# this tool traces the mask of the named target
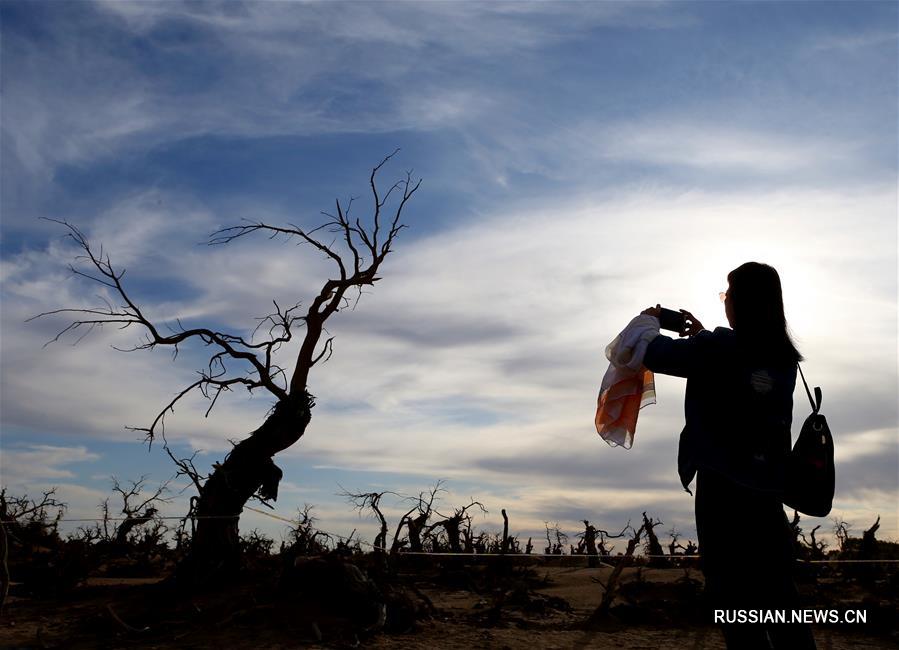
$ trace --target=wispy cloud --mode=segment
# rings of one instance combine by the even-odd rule
[[[72,470],[71,465],[100,459],[99,455],[89,451],[87,447],[82,445],[74,446],[30,445],[19,447],[14,446],[4,449],[2,464],[2,480],[5,485],[25,481],[67,479],[73,478],[77,475]]]
[[[684,166],[705,171],[775,174],[800,174],[810,168],[843,163],[856,158],[860,143],[830,141],[822,136],[798,138],[789,134],[756,132],[694,122],[673,122],[663,115],[649,122],[641,124],[628,124],[608,129],[602,134],[598,148],[599,155],[613,159],[628,160],[663,166]]]
[[[100,2],[45,17],[45,27],[58,37],[52,47],[35,49],[29,40],[12,31],[4,38],[5,63],[22,71],[5,80],[4,126],[14,154],[31,173],[45,173],[57,162],[82,162],[130,147],[146,146],[206,133],[224,133],[251,136],[442,128],[473,119],[491,100],[487,85],[446,90],[446,82],[434,83],[439,69],[492,57],[516,55],[565,40],[599,26],[623,25],[655,29],[683,25],[687,20],[661,3],[589,3],[582,5],[535,6],[526,12],[514,4],[397,3],[374,5],[367,3],[229,3],[222,5]],[[161,68],[144,65],[140,46],[156,51]],[[111,39],[81,39],[82,29],[114,34]],[[132,38],[128,47],[116,47],[117,40]]]
[[[841,50],[845,52],[852,52],[864,48],[889,45],[896,46],[897,38],[899,38],[899,32],[884,30],[873,30],[861,33],[841,34],[831,34],[818,36],[810,40],[808,47],[813,51]]]
[[[860,510],[864,495],[879,509],[897,489],[889,464],[896,424],[896,338],[895,96],[895,58],[883,46],[896,36],[877,26],[882,8],[871,5],[856,28],[837,21],[810,35],[800,13],[840,10],[801,7],[774,32],[744,5],[733,5],[741,21],[701,3],[102,3],[67,5],[3,5],[3,196],[2,325],[4,459],[23,453],[35,480],[78,482],[80,467],[114,440],[138,439],[124,425],[145,426],[202,365],[205,351],[115,353],[139,340],[134,330],[96,332],[77,345],[41,346],[65,325],[63,317],[24,322],[39,311],[94,304],[96,291],[65,272],[75,251],[41,215],[70,218],[126,272],[125,282],[147,313],[162,323],[201,322],[246,335],[272,306],[307,301],[332,269],[309,248],[258,237],[212,248],[197,243],[243,215],[272,222],[314,224],[320,192],[364,193],[367,168],[397,144],[411,143],[398,163],[428,170],[405,230],[374,291],[328,324],[337,349],[311,378],[318,405],[303,441],[279,457],[287,467],[308,463],[320,482],[284,486],[285,507],[320,499],[322,518],[353,525],[324,476],[383,477],[413,492],[441,476],[477,490],[476,496],[514,505],[519,526],[539,532],[543,519],[562,517],[575,526],[583,510],[626,519],[641,502],[652,502],[666,520],[689,522],[691,503],[674,476],[675,439],[682,423],[682,381],[659,376],[659,403],[642,412],[637,443],[630,452],[606,448],[591,429],[605,346],[632,315],[654,302],[693,310],[708,328],[725,322],[717,297],[728,271],[749,258],[772,263],[782,274],[789,322],[805,356],[807,376],[825,391],[825,411],[838,436],[842,508]],[[201,399],[187,401],[169,418],[170,441],[220,457],[231,439],[253,430],[271,405],[266,396],[225,395],[208,419]],[[53,436],[54,445],[16,447],[31,435]],[[809,413],[801,393],[796,393],[793,428]],[[297,347],[287,347],[278,358],[289,367]],[[71,465],[51,450],[73,450]],[[291,177],[284,168],[306,159]]]

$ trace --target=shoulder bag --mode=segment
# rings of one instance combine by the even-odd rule
[[[820,412],[822,392],[820,387],[815,387],[815,400],[813,398],[800,367],[796,363],[812,408],[812,413],[806,418],[795,444],[786,459],[783,504],[791,508],[811,517],[825,517],[831,512],[835,486],[834,451],[833,439],[825,418]]]

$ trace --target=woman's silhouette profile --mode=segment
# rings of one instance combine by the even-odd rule
[[[677,468],[686,491],[696,476],[695,512],[701,568],[705,577],[708,601],[717,610],[743,611],[785,609],[787,620],[798,606],[798,595],[792,576],[794,558],[792,537],[782,503],[785,460],[791,445],[792,399],[800,355],[787,330],[780,279],[774,267],[750,261],[728,273],[728,291],[720,293],[730,327],[706,331],[694,316],[682,309],[687,319],[679,340],[660,335],[647,346],[643,364],[654,372],[687,378],[685,401],[686,424],[680,436]],[[815,643],[808,624],[754,624],[728,623],[726,617],[722,627],[728,648],[815,648]],[[642,313],[657,316],[659,305]]]

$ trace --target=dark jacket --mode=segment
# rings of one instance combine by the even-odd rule
[[[689,492],[689,486],[699,468],[713,469],[747,487],[768,492],[780,493],[783,487],[784,462],[791,445],[792,397],[796,380],[796,365],[761,361],[761,356],[747,351],[733,330],[719,326],[714,332],[703,331],[692,337],[677,340],[661,335],[649,343],[644,358],[644,365],[654,372],[687,378],[685,401],[686,424],[679,438],[678,470],[683,487]]]

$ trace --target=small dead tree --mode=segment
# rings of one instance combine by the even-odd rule
[[[481,502],[472,499],[469,504],[460,508],[454,509],[453,515],[444,518],[433,523],[424,530],[422,534],[423,537],[431,536],[434,530],[438,528],[442,528],[446,538],[446,544],[450,552],[457,553],[465,552],[462,540],[463,523],[470,532],[471,522],[472,518],[468,511],[472,508],[476,506],[480,509],[483,514],[488,512]],[[435,511],[435,514],[440,514]]]
[[[317,519],[312,513],[314,506],[305,503],[302,508],[298,509],[297,515],[289,529],[287,543],[282,549],[289,557],[294,558],[298,556],[318,555],[328,551],[331,538],[328,533],[318,530],[315,526]]]
[[[584,532],[578,535],[582,538],[587,555],[598,555],[598,550],[596,545],[597,529],[586,520],[583,520],[585,528]]]
[[[337,536],[337,539],[334,550],[336,554],[348,557],[353,555],[362,553],[361,541],[358,539],[353,540],[357,532],[355,528],[348,537]]]
[[[837,540],[840,552],[842,553],[846,548],[847,541],[850,537],[851,524],[840,518],[834,518],[833,532]]]
[[[0,493],[0,521],[12,528],[31,528],[42,531],[42,535],[51,535],[56,533],[60,519],[68,506],[56,498],[56,487],[42,492],[41,496],[37,498],[30,498],[27,494],[20,497],[7,494],[6,488],[1,488]],[[50,513],[55,510],[55,514]]]
[[[685,547],[678,542],[680,535],[676,528],[677,527],[673,527],[668,533],[671,539],[670,543],[668,545],[669,551],[669,555],[673,557],[677,555],[677,548],[684,550]]]
[[[396,530],[391,548],[391,553],[399,552],[408,544],[410,552],[424,552],[422,541],[422,533],[425,529],[428,521],[434,511],[434,504],[439,494],[446,491],[442,488],[443,481],[439,481],[429,490],[427,498],[422,491],[417,498],[414,506],[401,517]],[[401,540],[400,536],[405,525],[407,533],[406,540]]]
[[[585,519],[583,521],[585,529],[584,532],[579,534],[581,541],[578,547],[583,546],[582,552],[585,552],[588,556],[588,567],[593,568],[599,566],[599,550],[597,546],[597,541],[598,529]]]
[[[242,554],[254,557],[262,557],[270,555],[274,544],[274,540],[255,528],[248,533],[240,536],[240,542]]]
[[[854,539],[847,541],[847,547],[856,551],[854,559],[867,560],[875,560],[880,559],[880,544],[876,537],[876,533],[880,527],[880,514],[871,527],[864,531],[860,540]],[[852,575],[862,584],[872,588],[878,578],[883,577],[883,569],[875,563],[871,564],[862,563],[857,565],[850,565],[843,570],[843,575]]]
[[[109,502],[109,498],[106,498],[98,505],[102,516],[101,521],[96,524],[99,530],[102,525],[102,534],[100,535],[100,539],[107,543],[113,538],[110,532],[111,518]],[[115,529],[114,524],[111,528]]]
[[[621,574],[626,565],[631,562],[635,550],[640,542],[641,536],[646,529],[645,523],[638,529],[633,531],[633,535],[628,542],[624,555],[620,558],[608,579],[604,583],[597,578],[592,579],[601,585],[604,590],[600,604],[588,619],[588,625],[599,622],[608,616],[609,609],[616,595]],[[631,527],[629,523],[625,530]]]
[[[315,401],[309,389],[310,370],[317,364],[329,358],[333,349],[333,336],[322,341],[326,321],[340,310],[351,306],[350,293],[357,290],[356,303],[364,289],[380,279],[377,274],[404,225],[401,221],[403,210],[421,184],[408,173],[385,192],[377,189],[377,173],[395,155],[394,151],[371,170],[369,181],[373,201],[368,225],[350,215],[353,201],[343,204],[337,200],[335,214],[325,213],[326,222],[311,231],[292,224],[278,226],[256,221],[219,230],[210,237],[209,245],[224,245],[254,234],[298,239],[335,263],[338,277],[326,280],[303,316],[299,313],[300,303],[284,309],[275,302],[274,312],[262,318],[250,338],[205,327],[169,327],[156,321],[140,307],[137,299],[124,284],[124,270],[117,269],[102,248],[96,249],[76,226],[60,221],[82,253],[78,258],[88,269],[69,267],[74,274],[100,286],[102,304],[92,308],[65,308],[42,313],[32,318],[74,314],[75,318],[54,337],[55,342],[65,335],[87,333],[105,326],[140,329],[145,338],[130,351],[169,348],[176,356],[179,348],[192,343],[210,348],[210,356],[198,379],[178,392],[147,427],[132,427],[144,434],[149,445],[160,436],[165,450],[178,465],[165,437],[165,418],[184,397],[197,390],[209,400],[208,416],[222,393],[241,387],[251,392],[261,389],[274,399],[274,406],[261,426],[233,446],[222,463],[214,463],[212,473],[202,480],[196,475],[198,494],[195,513],[198,521],[189,552],[178,571],[189,583],[201,582],[234,569],[239,563],[238,519],[245,503],[255,495],[264,500],[276,500],[282,472],[273,461],[275,455],[295,444],[306,431]],[[282,346],[291,343],[298,324],[306,328],[292,371],[277,365],[272,357]],[[329,243],[318,236],[319,231],[331,232],[335,239]],[[393,195],[398,197],[391,215],[384,214]]]
[[[129,486],[123,486],[116,477],[112,477],[113,491],[118,493],[122,500],[122,513],[126,518],[117,525],[114,538],[115,544],[120,547],[124,547],[128,542],[130,534],[138,527],[153,522],[160,523],[157,519],[158,510],[156,505],[170,502],[173,498],[162,496],[167,492],[170,481],[166,481],[149,495],[144,493],[146,476],[142,476],[136,481],[131,481]],[[108,504],[104,504],[104,508],[108,513]],[[104,524],[109,518],[104,517]]]
[[[474,546],[475,538],[472,531],[472,523],[470,519],[464,523],[464,528],[462,528],[461,533],[463,545],[463,551],[466,553],[475,553],[475,548]]]
[[[7,494],[6,488],[1,488],[0,493],[0,611],[4,605],[9,592],[10,578],[8,563],[10,540],[22,547],[26,555],[30,555],[33,546],[42,542],[48,538],[54,539],[58,537],[58,525],[67,506],[56,498],[56,487],[43,492],[39,498],[29,498],[26,494],[20,497]],[[56,511],[55,515],[50,513]]]
[[[824,549],[827,545],[825,542],[816,540],[816,533],[820,526],[819,524],[810,531],[810,541],[806,539],[804,534],[800,533],[803,543],[809,550],[809,559],[814,560],[820,560],[824,558]]]
[[[620,533],[614,535],[603,529],[597,529],[597,533],[599,534],[598,547],[598,551],[601,557],[606,557],[610,556],[614,546],[606,547],[606,539],[622,538],[630,528],[630,524],[626,525]]]
[[[80,542],[86,546],[103,541],[103,537],[102,528],[98,522],[92,525],[84,526],[78,526],[74,532],[69,534],[68,540]]]
[[[545,526],[545,533],[547,541],[547,546],[545,549],[545,555],[562,555],[568,542],[568,535],[563,532],[557,522],[550,526],[549,522],[544,522]]]
[[[508,517],[505,509],[501,509],[501,514],[504,522],[503,526],[503,530],[501,548],[501,553],[506,554],[509,550],[509,532],[508,534],[509,526]]]
[[[482,544],[484,548],[484,553],[493,554],[501,554],[502,546],[501,532],[486,532],[482,534]]]
[[[875,559],[877,556],[877,548],[878,544],[875,535],[880,526],[880,516],[878,515],[876,520],[872,526],[863,533],[860,549],[860,559]]]
[[[380,501],[387,494],[398,496],[395,492],[390,491],[374,492],[366,493],[362,492],[356,493],[350,492],[344,489],[339,495],[344,497],[361,513],[369,508],[381,524],[379,532],[375,538],[373,547],[376,553],[387,553],[387,544],[388,526],[387,521],[380,507]]]
[[[662,557],[664,554],[662,547],[654,530],[655,527],[664,523],[659,520],[654,520],[647,516],[646,512],[643,512],[643,530],[645,531],[647,539],[646,544],[646,550],[648,555],[652,556],[649,562],[649,566],[666,566],[666,560]]]

